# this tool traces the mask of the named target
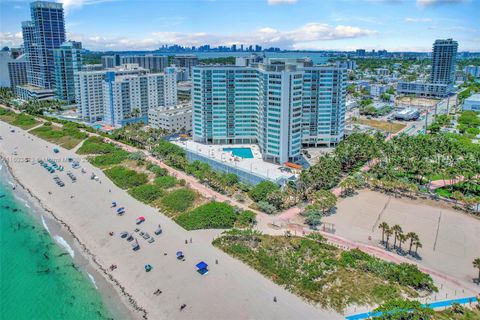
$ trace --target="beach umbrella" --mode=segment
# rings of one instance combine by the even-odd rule
[[[184,257],[183,252],[181,251],[177,251],[176,254],[177,258],[180,259]]]
[[[114,200],[112,203],[112,207],[116,207],[117,204]]]

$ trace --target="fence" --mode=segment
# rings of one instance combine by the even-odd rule
[[[186,149],[184,149],[186,153],[186,157],[188,161],[192,162],[196,160],[209,164],[212,169],[227,173],[232,173],[238,176],[240,181],[247,184],[251,184],[255,185],[265,180],[268,180],[281,185],[281,182],[277,180],[261,175],[250,172],[241,168],[231,166],[214,159],[208,157],[197,152]]]

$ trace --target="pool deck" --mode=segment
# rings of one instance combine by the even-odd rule
[[[185,141],[175,140],[170,141],[188,150],[197,153],[233,167],[242,169],[247,172],[250,172],[258,176],[271,180],[277,180],[282,178],[287,179],[295,174],[279,170],[283,166],[263,161],[258,145],[254,144],[224,145],[206,145],[189,140]],[[234,157],[231,151],[224,151],[223,148],[250,148],[253,154],[253,159]]]

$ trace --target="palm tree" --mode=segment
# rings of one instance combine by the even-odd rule
[[[472,265],[473,263],[473,267],[478,269],[479,271],[479,273],[478,278],[480,282],[480,258],[476,258],[475,260],[474,258]]]
[[[401,232],[398,236],[399,244],[399,250],[402,251],[402,244],[408,239],[406,235],[402,233]]]
[[[415,244],[415,255],[419,256],[418,255],[418,248],[422,248],[423,246],[420,241],[415,241],[414,246]]]
[[[382,243],[385,243],[385,238],[384,240],[385,232],[385,231],[389,229],[389,225],[385,222],[383,222],[379,225],[379,229],[382,229]]]
[[[410,241],[408,253],[411,254],[411,250],[414,243],[414,242],[419,241],[419,238],[417,234],[413,232],[408,232],[406,236]]]
[[[402,233],[403,231],[401,227],[397,224],[392,227],[392,231],[394,232],[394,248],[396,247],[396,243],[398,235]]]
[[[390,228],[385,230],[386,240],[385,244],[387,249],[388,249],[389,245],[389,240],[393,233],[392,229]]]

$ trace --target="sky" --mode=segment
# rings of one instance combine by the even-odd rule
[[[434,39],[453,38],[459,42],[459,51],[480,51],[480,0],[60,0],[64,4],[67,35],[68,40],[81,41],[86,49],[103,51],[114,50],[153,50],[165,44],[169,45],[176,44],[187,46],[209,44],[213,46],[239,44],[259,44],[265,47],[277,47],[290,50],[354,50],[358,48],[395,51],[431,51]],[[0,46],[18,46],[22,43],[21,22],[30,19],[29,0],[0,0]]]

